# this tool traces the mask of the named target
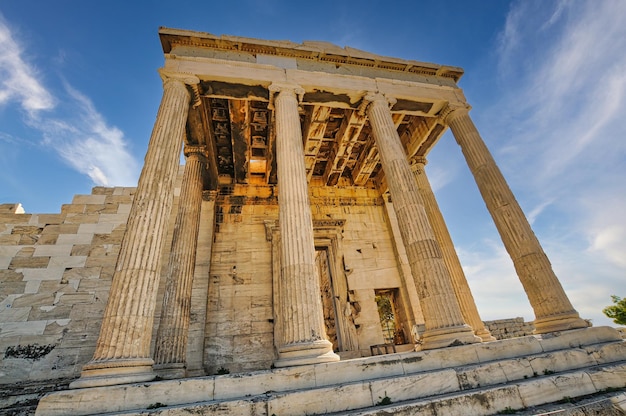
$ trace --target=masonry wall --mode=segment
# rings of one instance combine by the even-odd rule
[[[132,199],[135,188],[109,188],[95,187],[90,195],[76,195],[71,204],[63,205],[60,214],[17,214],[17,206],[8,204],[0,205],[0,384],[76,378],[93,353]],[[191,375],[215,374],[221,371],[236,372],[270,368],[275,358],[274,339],[275,322],[273,281],[276,250],[268,233],[267,223],[278,224],[278,197],[274,186],[223,186],[218,194],[206,193],[202,207],[193,291],[188,350],[188,369]],[[401,258],[390,224],[393,219],[375,190],[362,188],[336,188],[312,187],[310,192],[313,220],[341,220],[340,247],[341,267],[336,277],[346,279],[348,308],[342,311],[354,325],[356,346],[352,354],[342,353],[343,358],[369,355],[369,346],[384,342],[374,295],[377,289],[397,288],[404,292]],[[502,338],[531,334],[532,327],[518,319],[485,322],[495,337]],[[410,295],[401,292],[406,321],[412,325],[421,313]],[[162,259],[163,273],[171,243],[178,198],[177,189]],[[154,336],[158,323],[165,279],[162,277],[155,314]]]
[[[71,204],[63,205],[60,214],[24,214],[0,213],[0,384],[52,379],[77,377],[83,364],[92,357],[120,245],[131,204],[134,188],[106,188],[96,187],[90,195],[76,195]]]

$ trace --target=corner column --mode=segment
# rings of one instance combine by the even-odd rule
[[[422,348],[429,349],[480,342],[480,338],[475,336],[472,329],[465,323],[454,292],[450,277],[442,257],[442,253],[428,220],[423,201],[412,173],[390,112],[388,100],[380,93],[366,95],[364,99],[367,113],[387,180],[402,237],[424,315],[425,325]]]
[[[81,377],[70,385],[71,388],[79,388],[141,382],[154,379],[150,349],[153,321],[159,277],[160,256],[162,252],[163,242],[172,205],[175,180],[177,173],[185,126],[189,109],[190,97],[186,84],[197,84],[198,78],[179,74],[166,74],[162,72],[164,91],[129,216],[126,231],[123,238],[94,356],[82,369]]]
[[[536,316],[534,323],[536,333],[545,333],[587,327],[587,322],[580,318],[578,312],[574,309],[555,274],[549,261],[512,192],[468,114],[468,107],[453,108],[447,107],[442,114],[442,118],[449,126],[464,155],[486,205],[494,221],[506,249],[513,261],[514,266]]]
[[[190,317],[192,286],[195,265],[203,186],[203,175],[206,168],[206,157],[203,150],[199,147],[185,147],[184,151],[186,158],[178,209],[169,259],[165,290],[159,326],[157,332],[154,358],[155,364],[155,369],[162,378],[180,378],[186,376],[186,362],[187,340]]]
[[[492,341],[496,340],[485,327],[480,317],[472,294],[458,257],[450,234],[433,192],[425,171],[426,159],[422,157],[416,157],[412,160],[411,167],[414,174],[420,194],[422,198],[428,218],[436,238],[440,245],[444,262],[450,275],[455,294],[464,319],[472,328],[475,334],[485,341]]]
[[[300,119],[298,110],[299,98],[304,92],[300,87],[288,84],[273,84],[269,87],[273,100],[275,115],[277,168],[278,180],[279,221],[281,233],[280,245],[281,271],[279,282],[279,315],[281,332],[278,344],[278,359],[274,365],[280,367],[338,361],[340,357],[332,351],[332,345],[326,338],[321,300],[319,279],[315,267],[315,252],[312,221],[305,166]]]

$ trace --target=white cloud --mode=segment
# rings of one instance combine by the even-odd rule
[[[14,40],[11,33],[2,16],[0,14],[0,80],[0,104],[5,104],[12,100],[16,100],[20,102],[22,108],[28,112],[51,109],[55,104],[52,96],[39,81],[37,71],[22,58],[23,52],[19,46]]]
[[[88,97],[71,87],[68,83],[63,83],[67,94],[65,101],[57,99],[38,81],[37,71],[23,59],[23,51],[14,39],[9,28],[0,15],[0,48],[4,49],[0,54],[0,76],[3,80],[0,84],[0,104],[17,101],[26,112],[25,122],[32,128],[41,132],[44,144],[54,150],[71,166],[79,172],[88,176],[96,185],[111,186],[135,186],[138,173],[138,164],[128,151],[123,132],[114,126],[109,126]],[[12,136],[4,133],[0,135],[6,140]]]
[[[64,120],[49,117],[42,120],[31,121],[31,125],[35,125],[42,130],[46,143],[57,150],[62,157],[73,167],[80,172],[89,176],[95,184],[106,186],[131,186],[136,184],[138,165],[128,151],[123,132],[117,128],[109,126],[88,98],[67,84],[65,86],[69,99],[66,104],[68,108],[67,114],[73,114]]]

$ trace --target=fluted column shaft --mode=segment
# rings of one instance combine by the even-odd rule
[[[569,300],[553,270],[551,265],[523,212],[490,153],[469,116],[467,108],[448,109],[444,117],[463,153],[487,207],[494,221],[505,247],[512,259],[517,273],[535,313],[536,319],[534,323],[537,333],[544,333],[584,327],[588,324],[581,319]]]
[[[200,148],[185,148],[186,159],[179,202],[168,265],[165,290],[161,315],[156,339],[154,359],[156,368],[161,376],[168,378],[184,377],[186,360],[187,340],[190,316],[192,285],[195,265],[203,186],[203,174],[206,168],[206,159]]]
[[[300,119],[298,109],[298,93],[303,93],[297,86],[273,84],[270,88],[271,92],[276,94],[274,98],[277,166],[279,199],[279,220],[281,235],[281,276],[279,286],[280,317],[282,332],[279,336],[278,357],[275,366],[280,367],[330,361],[336,361],[340,358],[332,352],[332,345],[326,338],[320,294],[320,283],[315,267],[315,252],[312,220],[308,193]]]
[[[480,317],[472,294],[454,246],[453,242],[425,171],[426,158],[418,157],[413,160],[411,165],[420,194],[422,198],[428,219],[437,240],[441,248],[443,259],[451,279],[452,285],[464,319],[472,328],[475,334],[485,341],[496,340],[485,327]]]
[[[70,385],[76,388],[144,381],[154,379],[150,349],[153,321],[159,277],[160,257],[172,204],[175,179],[177,174],[184,131],[190,99],[190,95],[184,82],[176,78],[165,78],[163,95],[134,198],[118,258],[95,352],[91,361],[83,367],[81,378]]]
[[[365,97],[368,104],[366,109],[392,199],[402,237],[424,315],[425,325],[422,348],[427,349],[445,347],[453,344],[477,342],[481,340],[474,336],[472,329],[464,322],[441,251],[425,212],[424,203],[420,195],[391,115],[388,101],[380,94],[372,94]]]

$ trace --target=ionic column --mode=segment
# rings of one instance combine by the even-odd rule
[[[517,273],[535,313],[536,318],[534,322],[536,333],[544,333],[584,327],[588,326],[571,304],[552,268],[548,259],[514,196],[468,114],[468,108],[452,108],[448,107],[441,116],[449,126],[458,144],[459,144],[487,207],[494,221],[505,247],[512,259]]]
[[[206,169],[206,158],[201,147],[185,147],[186,161],[179,200],[179,208],[177,213],[168,265],[165,290],[161,315],[156,340],[154,358],[156,371],[164,378],[180,378],[186,376],[186,356],[193,278],[195,267],[196,254],[203,186],[203,174]]]
[[[427,349],[439,348],[454,345],[472,343],[481,341],[473,333],[472,329],[465,323],[454,292],[450,277],[443,260],[441,250],[428,220],[423,201],[412,173],[390,112],[387,99],[382,94],[369,94],[364,99],[364,103],[368,103],[366,109],[382,165],[388,184],[402,237],[424,315],[425,325],[422,348]]]
[[[312,222],[305,167],[300,119],[298,109],[298,94],[303,94],[302,89],[296,86],[271,84],[270,93],[275,95],[273,104],[275,109],[276,147],[279,200],[279,219],[281,234],[281,273],[279,285],[279,295],[281,331],[278,347],[278,359],[275,363],[275,367],[281,367],[333,361],[338,361],[339,357],[332,352],[332,345],[326,338],[321,300],[319,279],[315,267],[315,252]]]
[[[71,384],[71,388],[78,388],[148,381],[155,377],[150,350],[153,321],[159,277],[159,262],[172,204],[174,187],[190,100],[190,94],[185,83],[198,83],[197,77],[182,78],[165,76],[163,95],[129,216],[126,231],[123,238],[94,356],[83,368],[80,379]]]
[[[432,227],[435,236],[441,248],[444,262],[452,281],[452,285],[464,319],[472,328],[475,334],[485,341],[491,341],[496,340],[485,327],[480,317],[473,297],[454,246],[453,242],[431,187],[425,171],[426,159],[422,157],[417,157],[412,160],[411,167],[415,177],[419,191],[423,201],[428,219]]]

